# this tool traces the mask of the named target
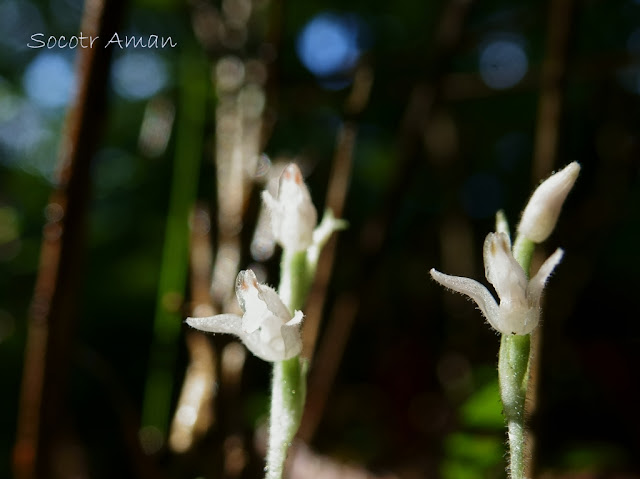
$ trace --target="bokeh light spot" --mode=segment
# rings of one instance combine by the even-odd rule
[[[517,42],[509,40],[496,40],[485,45],[480,54],[479,63],[480,75],[487,86],[494,89],[504,89],[512,87],[522,80],[528,69],[528,61],[527,56],[523,48]]]
[[[125,54],[114,61],[112,75],[112,83],[113,87],[118,94],[123,97],[132,100],[139,100],[149,98],[163,89],[168,84],[168,74],[166,66],[160,56],[153,53],[130,52]]]
[[[59,108],[68,104],[75,90],[75,79],[72,63],[64,55],[50,52],[42,52],[28,66],[24,74],[23,83],[28,97],[39,106],[50,108]]]
[[[354,15],[342,15],[323,13],[316,16],[306,24],[298,36],[296,46],[298,57],[307,69],[317,76],[325,77],[343,73],[354,67],[361,53],[361,47],[359,43],[359,39],[361,32],[361,24]]]

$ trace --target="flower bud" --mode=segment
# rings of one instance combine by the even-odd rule
[[[267,191],[263,192],[263,200],[270,213],[273,233],[276,240],[283,248],[292,251],[299,251],[307,249],[312,243],[314,230],[317,223],[317,213],[310,196],[309,191],[303,180],[300,170],[296,164],[292,163],[287,166],[281,175],[277,199],[273,198]]]
[[[556,225],[563,203],[574,184],[580,171],[580,165],[576,162],[572,162],[562,170],[552,175],[535,190],[523,212],[517,232],[535,243],[540,243],[547,239]]]

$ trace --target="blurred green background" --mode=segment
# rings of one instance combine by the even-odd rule
[[[189,224],[214,251],[235,243],[238,268],[256,267],[270,284],[278,284],[278,258],[251,247],[263,185],[287,159],[300,162],[318,210],[331,200],[326,187],[335,177],[349,180],[343,214],[351,226],[339,235],[310,378],[310,398],[319,404],[305,425],[310,454],[323,458],[326,477],[504,478],[504,437],[495,370],[499,341],[471,302],[443,290],[428,278],[430,268],[483,280],[481,245],[498,209],[504,209],[514,231],[519,212],[539,180],[573,160],[583,168],[555,232],[539,252],[565,248],[565,258],[548,285],[536,376],[539,393],[531,419],[536,477],[640,478],[640,309],[638,305],[640,255],[640,2],[634,0],[490,1],[339,1],[229,0],[106,2],[106,11],[122,9],[116,31],[123,35],[171,37],[176,48],[112,48],[108,71],[89,82],[106,82],[106,111],[91,107],[82,117],[85,129],[98,137],[85,155],[87,193],[78,195],[87,211],[79,213],[80,247],[68,253],[77,263],[57,278],[75,277],[64,297],[72,317],[56,325],[67,349],[66,377],[50,386],[58,401],[30,409],[20,388],[29,375],[27,339],[38,272],[45,224],[60,220],[52,194],[62,183],[55,171],[73,134],[63,123],[80,90],[79,48],[29,48],[34,33],[69,38],[84,28],[82,0],[0,0],[0,390],[0,477],[24,477],[25,464],[43,462],[16,448],[20,415],[52,407],[39,450],[52,453],[36,477],[136,478],[141,477],[260,477],[270,366],[248,356],[236,381],[221,378],[209,386],[216,417],[184,452],[166,442],[189,362],[184,319],[197,301],[193,279],[198,263]],[[291,477],[321,477],[309,467],[293,468]],[[220,353],[231,339],[217,336],[206,339]],[[224,180],[239,161],[244,180]],[[216,308],[225,305],[225,291],[212,299]],[[353,151],[341,141],[345,132],[353,136]],[[156,424],[152,441],[140,426]]]

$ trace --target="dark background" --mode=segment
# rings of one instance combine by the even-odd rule
[[[177,452],[167,445],[161,418],[153,447],[139,430],[154,392],[167,399],[173,416],[189,360],[184,319],[198,302],[196,280],[187,260],[189,216],[197,198],[203,242],[214,250],[231,237],[239,244],[239,268],[258,264],[250,246],[265,177],[285,161],[299,161],[319,212],[324,207],[331,178],[348,179],[343,214],[350,227],[338,236],[332,276],[325,293],[318,347],[310,374],[309,399],[315,405],[302,427],[310,448],[297,454],[304,467],[291,476],[320,477],[306,461],[315,456],[328,477],[475,478],[504,477],[504,438],[495,370],[499,339],[471,303],[442,289],[428,277],[430,267],[484,281],[481,248],[498,209],[505,209],[513,231],[525,202],[538,181],[573,160],[583,167],[554,232],[533,260],[535,266],[558,246],[566,254],[547,287],[536,376],[539,393],[531,419],[536,477],[640,478],[640,322],[638,302],[640,259],[640,176],[640,2],[629,0],[535,1],[312,1],[182,2],[174,0],[109,3],[100,18],[121,34],[172,36],[177,48],[111,50],[112,57],[98,58],[88,97],[80,95],[81,75],[92,69],[78,59],[90,50],[26,47],[32,33],[69,37],[81,31],[82,1],[5,1],[0,1],[0,420],[0,477],[259,477],[270,366],[250,356],[234,381],[216,381],[213,425],[197,437],[188,452]],[[245,84],[253,82],[266,105],[259,115],[258,167],[245,176],[252,188],[232,210],[243,216],[229,226],[216,221],[223,175],[214,167],[221,143],[251,144],[222,129],[224,98],[238,98],[233,86],[226,94],[215,71],[222,58],[245,65]],[[35,286],[53,250],[42,249],[43,231],[49,244],[71,242],[50,282]],[[27,337],[39,318],[50,326],[48,347],[28,346]],[[269,284],[278,284],[278,251],[259,268]],[[45,392],[25,392],[23,378],[37,379],[37,371],[45,371]],[[40,309],[39,294],[47,295],[47,283],[55,293],[49,308]],[[82,119],[77,130],[63,126],[69,110]],[[219,353],[231,339],[218,336],[206,339]],[[19,419],[40,426],[40,437],[26,434]],[[64,205],[63,235],[57,237],[58,210],[49,204]],[[353,150],[340,138],[346,133],[354,138]],[[164,370],[164,379],[154,384],[150,377]],[[144,130],[145,117],[161,122]],[[42,407],[28,406],[38,397]]]

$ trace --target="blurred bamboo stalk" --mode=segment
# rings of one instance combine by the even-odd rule
[[[183,54],[180,69],[180,92],[173,174],[157,300],[149,367],[143,403],[141,436],[159,439],[147,441],[146,450],[151,453],[163,442],[167,432],[170,414],[170,405],[174,384],[174,372],[178,343],[182,325],[182,309],[187,280],[189,239],[189,216],[195,203],[201,158],[203,153],[204,126],[207,107],[207,95],[208,79],[204,62],[194,46],[189,46]]]
[[[216,172],[216,213],[214,222],[207,214],[207,237],[195,234],[192,238],[192,314],[197,317],[238,310],[234,290],[235,280],[242,258],[242,235],[244,219],[253,187],[259,173],[264,138],[263,115],[265,104],[264,84],[266,80],[266,66],[262,60],[245,58],[246,45],[256,11],[254,0],[223,0],[218,7],[207,1],[192,0],[190,4],[193,29],[200,44],[212,59],[211,78],[216,97],[215,112],[215,140],[214,153]],[[217,423],[220,446],[223,451],[223,473],[227,478],[242,474],[248,454],[238,414],[230,413],[229,404],[237,405],[240,399],[239,388],[244,365],[245,353],[243,346],[234,341],[219,349],[218,356],[212,356],[219,366],[210,379],[219,383],[219,394],[210,400],[216,402],[209,407],[223,412]],[[189,378],[193,365],[191,361],[180,397],[188,398]],[[193,220],[201,220],[204,212],[199,208]],[[207,345],[201,341],[199,348],[213,348],[207,337]],[[210,236],[215,236],[215,248],[211,250]],[[190,341],[188,345],[191,357],[196,358]],[[181,400],[173,422],[179,421],[178,412],[182,404]],[[204,413],[201,407],[198,417]]]
[[[574,0],[557,0],[549,3],[547,42],[547,51],[542,65],[540,93],[532,169],[532,183],[536,185],[550,174],[557,162],[562,106],[564,99],[563,90],[567,69],[567,56],[574,11]],[[527,417],[534,417],[537,407],[544,322],[531,334],[530,375],[525,409]],[[535,428],[529,427],[526,431],[526,444],[529,453],[525,471],[526,477],[534,477],[536,465],[535,456],[536,439]],[[540,264],[546,255],[539,251],[534,257],[534,263]]]
[[[262,118],[265,102],[265,96],[263,88],[264,78],[264,68],[258,60],[243,61],[235,56],[225,56],[216,63],[214,77],[218,103],[216,107],[216,183],[218,212],[217,219],[217,250],[215,256],[212,276],[211,291],[212,298],[221,309],[226,311],[236,306],[234,290],[235,279],[241,260],[241,233],[243,226],[243,219],[252,189],[262,146],[261,142]]]
[[[185,336],[189,360],[177,405],[173,417],[169,434],[168,444],[173,452],[182,453],[187,452],[215,421],[214,405],[217,376],[217,359],[216,352],[208,337],[190,329]],[[211,265],[210,216],[205,206],[197,205],[191,215],[190,227],[191,231],[190,242],[190,316],[210,316],[215,314],[209,293]]]
[[[44,228],[39,267],[30,310],[23,376],[18,418],[17,438],[13,459],[15,477],[19,479],[45,479],[54,476],[54,467],[56,442],[68,429],[64,407],[71,357],[74,350],[74,324],[76,320],[76,301],[80,283],[86,218],[90,181],[90,162],[99,142],[106,113],[106,88],[112,49],[80,49],[77,60],[78,89],[73,105],[68,114],[58,157],[57,185],[46,208],[47,223]],[[82,20],[81,30],[88,35],[109,38],[118,27],[125,4],[124,0],[88,0],[85,4]]]
[[[332,272],[337,243],[337,235],[333,235],[323,249],[318,265],[313,285],[310,291],[305,311],[305,319],[303,331],[303,346],[302,357],[312,359],[327,292]],[[357,129],[355,123],[345,122],[338,131],[337,143],[329,183],[325,208],[331,209],[337,218],[342,218],[347,193],[350,180]]]
[[[534,148],[534,156],[532,174],[532,180],[535,186],[542,179],[550,175],[556,162],[563,98],[563,89],[567,68],[567,52],[573,16],[574,0],[557,0],[549,3],[547,42],[547,51],[542,65],[541,78],[541,88],[538,106],[538,115]]]

